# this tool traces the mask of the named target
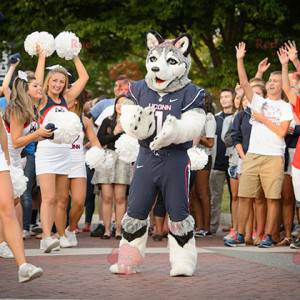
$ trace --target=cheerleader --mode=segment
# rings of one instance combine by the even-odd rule
[[[69,215],[69,227],[65,230],[65,234],[70,242],[72,246],[77,246],[78,242],[76,236],[77,225],[83,212],[86,194],[87,182],[84,148],[84,138],[86,137],[89,141],[91,146],[96,146],[100,148],[101,146],[94,131],[92,121],[83,115],[83,106],[86,101],[86,91],[84,90],[75,101],[71,101],[68,105],[68,109],[76,114],[80,117],[83,127],[83,129],[78,139],[71,145],[71,169],[68,176],[72,202],[71,209]]]
[[[9,157],[6,133],[3,124],[1,116],[0,119],[0,145],[1,143],[0,152],[0,222],[2,223],[6,240],[14,255],[19,269],[18,272],[18,278],[19,282],[24,282],[32,280],[41,276],[43,272],[42,269],[26,262],[21,230],[15,213],[13,196],[12,185],[9,173],[7,162],[9,163]]]
[[[36,172],[40,185],[42,198],[41,209],[41,220],[43,232],[40,248],[47,253],[56,248],[60,247],[64,248],[71,247],[71,244],[65,235],[66,213],[66,208],[69,200],[68,177],[71,167],[71,151],[70,144],[56,144],[48,140],[38,142],[36,154]],[[68,73],[66,69],[58,65],[51,68],[44,82],[44,96],[39,107],[41,116],[40,121],[41,125],[48,123],[49,114],[60,114],[68,111],[68,105],[72,99],[76,99],[84,88],[88,80],[88,75],[79,57],[75,57],[73,60],[79,77],[67,91],[68,83]],[[46,56],[40,48],[38,54],[38,63],[36,73],[38,80],[43,83]],[[51,231],[54,221],[59,235],[59,240],[55,238],[51,239]]]

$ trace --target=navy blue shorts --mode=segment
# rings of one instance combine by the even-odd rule
[[[189,186],[190,164],[188,155],[186,150],[179,150],[175,149],[161,150],[154,152],[144,147],[140,147],[140,151],[135,166],[134,175],[130,186],[127,212],[129,216],[141,220],[147,218],[152,208],[159,190],[161,191],[164,204],[171,221],[178,222],[183,220],[189,216]]]

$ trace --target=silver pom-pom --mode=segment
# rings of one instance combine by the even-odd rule
[[[208,161],[208,156],[203,149],[197,148],[198,147],[193,147],[189,149],[188,149],[187,153],[188,153],[190,159],[191,165],[191,170],[200,170],[204,168]]]
[[[54,124],[56,129],[55,131],[54,129],[54,137],[51,141],[58,144],[70,144],[74,143],[79,136],[82,130],[82,124],[79,117],[75,113],[71,112],[54,112],[54,111],[49,113],[47,117],[47,121]]]
[[[72,32],[64,31],[59,34],[55,39],[55,45],[56,51],[59,57],[69,60],[73,59],[74,57],[78,55],[82,47],[78,37],[73,33]]]
[[[39,45],[47,57],[52,55],[55,50],[55,43],[53,35],[48,33],[49,32],[40,32],[36,31],[27,36],[24,42],[24,48],[27,53],[31,56],[37,55],[37,45]]]
[[[139,147],[138,140],[132,137],[127,134],[122,134],[119,138],[115,143],[116,152],[118,155],[120,160],[121,160],[127,163],[131,163],[136,161],[138,155],[139,149]]]
[[[13,188],[14,198],[14,199],[17,198],[21,197],[25,191],[27,187],[28,178],[24,175],[24,173],[23,169],[11,165],[10,168],[10,174]]]

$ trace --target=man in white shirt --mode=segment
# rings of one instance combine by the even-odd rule
[[[258,247],[267,248],[273,246],[272,233],[278,219],[279,211],[279,201],[281,197],[281,192],[284,174],[284,159],[285,143],[284,138],[287,133],[290,123],[293,118],[292,110],[290,105],[281,99],[282,93],[282,83],[281,72],[274,72],[270,74],[270,77],[266,85],[267,95],[266,99],[254,93],[248,81],[243,60],[246,52],[244,43],[242,41],[236,48],[237,65],[240,84],[249,100],[255,121],[253,122],[248,152],[242,163],[242,172],[239,184],[239,195],[240,199],[239,206],[238,235],[236,239],[231,239],[226,242],[226,246],[244,246],[245,242],[244,238],[246,223],[249,216],[250,207],[262,187],[267,201],[267,216],[265,230],[265,235]],[[256,216],[259,218],[259,211]]]

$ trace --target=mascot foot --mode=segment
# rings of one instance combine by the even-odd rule
[[[174,277],[175,276],[193,276],[196,268],[197,262],[197,251],[195,243],[195,238],[193,237],[186,243],[182,246],[180,246],[172,234],[168,234],[168,238],[170,255],[170,261],[171,267],[170,276]]]
[[[133,267],[134,266],[129,266],[117,264],[112,264],[109,269],[112,274],[116,274],[127,275],[135,274],[140,272],[140,270],[137,266]]]

